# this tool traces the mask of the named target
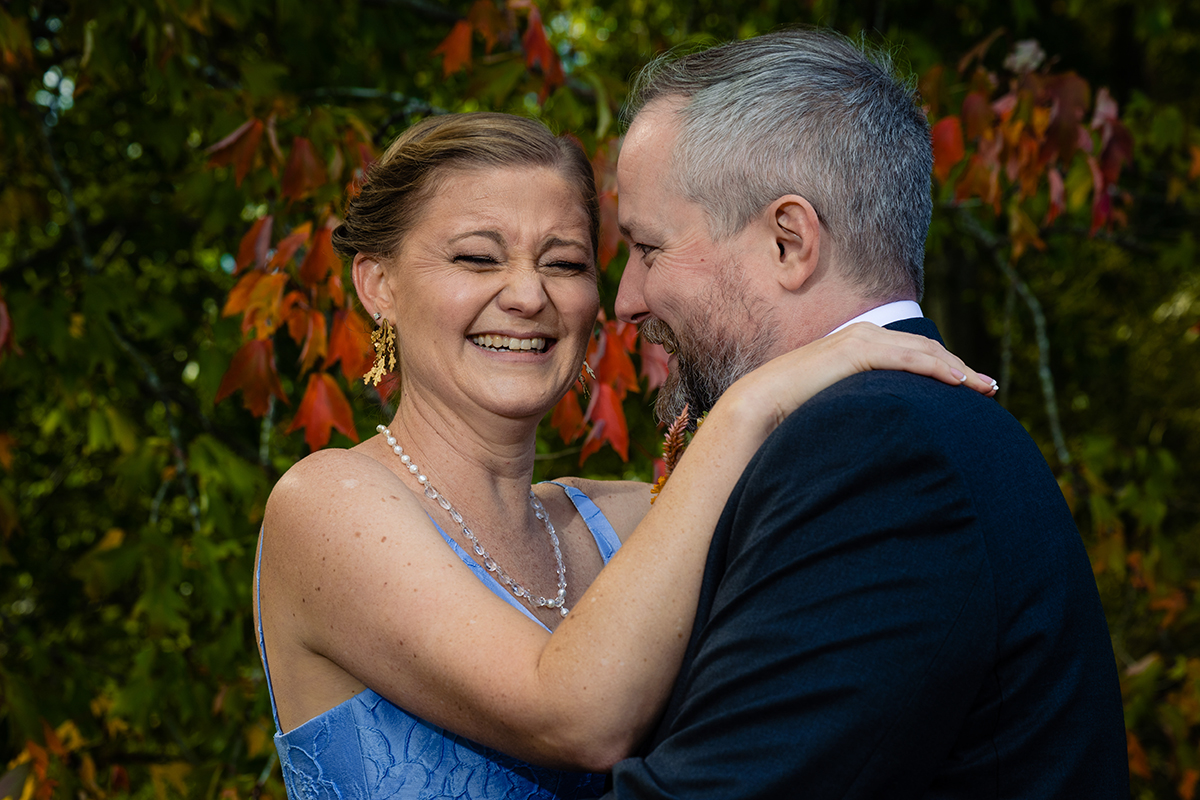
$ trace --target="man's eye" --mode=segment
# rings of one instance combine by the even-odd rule
[[[632,245],[635,250],[637,250],[644,258],[657,249],[655,246],[641,243],[635,243]]]

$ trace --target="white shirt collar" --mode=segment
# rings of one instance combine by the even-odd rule
[[[922,318],[923,314],[919,304],[910,300],[904,300],[887,303],[874,308],[847,321],[825,335],[830,335],[852,324],[859,322],[868,322],[882,327],[897,321],[914,318]]]

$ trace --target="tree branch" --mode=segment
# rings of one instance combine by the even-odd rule
[[[1003,252],[1004,246],[999,237],[984,228],[968,210],[959,208],[957,217],[970,234],[991,256],[993,262],[1009,281],[1011,286],[1027,305],[1033,317],[1039,357],[1039,377],[1052,438],[1058,460],[1065,466],[1072,464],[1070,454],[1066,447],[1058,412],[1056,394],[1050,364],[1050,347],[1046,329],[1046,321],[1040,302],[1014,269]]]

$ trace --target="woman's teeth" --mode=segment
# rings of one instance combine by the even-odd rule
[[[515,351],[534,351],[541,352],[546,348],[546,339],[539,337],[520,339],[513,337],[493,335],[471,336],[470,341],[479,346],[498,350]]]

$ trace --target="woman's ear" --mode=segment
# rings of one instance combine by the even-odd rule
[[[373,317],[377,312],[387,317],[392,309],[391,296],[388,287],[385,268],[379,258],[359,252],[354,257],[352,264],[352,279],[358,297],[367,313]]]
[[[798,195],[786,195],[779,198],[768,207],[768,217],[778,253],[777,272],[779,282],[789,291],[798,291],[817,269],[821,254],[821,224],[815,209],[807,199]]]

